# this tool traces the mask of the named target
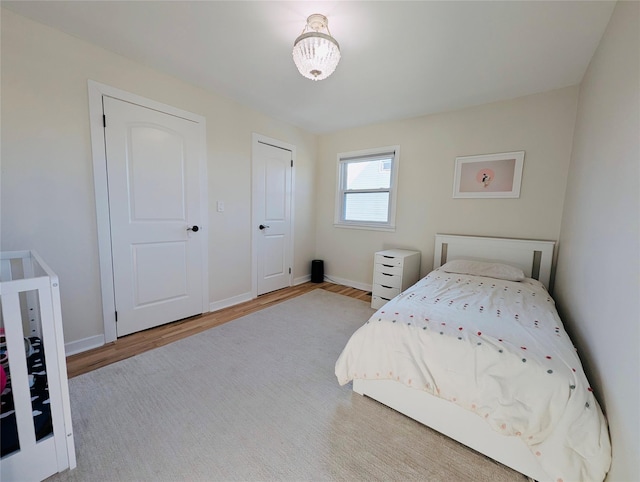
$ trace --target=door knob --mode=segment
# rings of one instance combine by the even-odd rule
[[[186,229],[189,230],[187,231],[198,232],[200,228],[196,225],[193,225],[195,226],[189,227]]]
[[[259,224],[259,229],[261,230],[265,230],[263,229],[268,228],[270,227],[267,225],[266,225],[261,224],[260,226]]]

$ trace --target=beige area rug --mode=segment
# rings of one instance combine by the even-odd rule
[[[319,289],[191,337],[69,380],[78,464],[77,468],[52,477],[56,481],[280,481],[330,480],[507,481],[526,480],[523,476],[490,460],[372,400],[353,393],[350,386],[339,387],[334,374],[334,363],[351,334],[374,313],[367,303]]]

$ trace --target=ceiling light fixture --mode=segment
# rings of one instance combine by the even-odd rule
[[[328,28],[328,20],[324,15],[318,14],[313,14],[308,17],[306,26],[304,28],[301,35],[295,40],[293,50],[293,59],[300,73],[305,77],[312,80],[323,80],[329,76],[334,72],[341,57],[339,45],[337,41],[332,37]]]

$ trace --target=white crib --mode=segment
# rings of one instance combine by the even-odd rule
[[[1,315],[0,324],[3,328],[8,358],[8,373],[11,383],[19,448],[0,459],[0,479],[4,481],[19,481],[43,480],[51,475],[76,466],[76,459],[71,417],[60,302],[58,277],[34,251],[2,252],[0,258],[1,277],[0,288]],[[38,440],[34,428],[35,424],[25,346],[25,337],[40,337],[44,353],[44,368],[48,390],[52,432]]]

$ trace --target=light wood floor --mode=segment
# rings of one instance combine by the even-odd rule
[[[309,282],[293,287],[287,288],[263,295],[253,300],[214,312],[205,314],[172,323],[126,336],[96,349],[67,357],[67,368],[69,378],[73,377],[167,344],[198,333],[276,304],[301,295],[318,288],[369,302],[371,301],[371,293],[349,287],[326,282],[320,283],[313,283]]]

